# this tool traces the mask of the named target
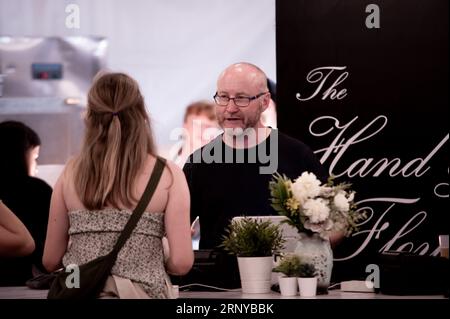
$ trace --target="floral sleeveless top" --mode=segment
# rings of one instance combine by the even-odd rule
[[[120,251],[111,273],[115,275],[129,279],[133,282],[141,285],[150,298],[168,298],[168,277],[164,265],[164,257],[162,241],[165,231],[163,213],[151,213],[145,212],[141,218],[127,241]],[[132,211],[108,208],[94,211],[87,210],[69,211],[69,234],[70,238],[67,250],[63,258],[63,265],[75,264],[81,265],[98,257],[105,255],[111,251],[128,220],[131,215]]]

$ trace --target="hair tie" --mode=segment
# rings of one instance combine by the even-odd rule
[[[117,112],[112,112],[112,116],[117,116],[120,114]]]

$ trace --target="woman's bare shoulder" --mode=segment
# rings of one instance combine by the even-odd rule
[[[166,160],[166,164],[161,178],[161,182],[167,187],[171,187],[174,183],[178,183],[184,179],[185,179],[184,174],[182,170],[174,161],[168,159],[164,159]],[[150,174],[154,167],[156,162],[156,157],[151,155],[149,155],[148,163],[148,167],[146,170],[148,175]]]

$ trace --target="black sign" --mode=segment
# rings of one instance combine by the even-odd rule
[[[359,231],[334,250],[335,264],[334,274],[341,279],[364,279],[368,274],[366,268],[375,261],[378,254],[386,250],[405,251],[423,255],[439,255],[438,234],[449,234],[449,192],[448,121],[449,115],[448,0],[378,1],[374,2],[322,0],[300,1],[277,1],[276,8],[278,125],[280,130],[307,143],[337,180],[351,182],[357,193],[356,202],[368,212],[368,218]]]

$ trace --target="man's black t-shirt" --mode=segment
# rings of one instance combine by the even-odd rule
[[[243,150],[234,149],[226,145],[222,140],[222,135],[192,154],[189,158],[183,169],[189,185],[191,197],[191,222],[199,215],[201,231],[200,249],[213,249],[220,245],[224,231],[234,216],[277,215],[270,204],[270,197],[269,184],[273,173],[277,172],[293,179],[299,176],[306,171],[314,173],[320,180],[326,181],[327,173],[309,147],[303,143],[273,129],[268,138],[253,148]]]

